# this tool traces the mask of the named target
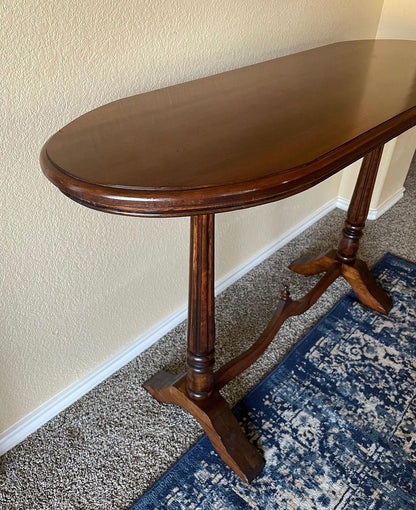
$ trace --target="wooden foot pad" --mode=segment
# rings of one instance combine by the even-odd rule
[[[301,274],[305,276],[310,276],[325,272],[332,268],[336,264],[339,262],[336,259],[336,250],[332,250],[327,253],[320,255],[316,257],[307,257],[309,256],[302,257],[296,260],[289,265],[289,269],[297,273]]]
[[[342,264],[342,275],[351,286],[357,296],[363,304],[383,314],[387,315],[392,307],[392,299],[377,283],[365,262],[357,258],[353,265]]]
[[[214,391],[208,398],[201,400],[194,400],[189,397],[186,390],[186,382],[185,375],[175,376],[162,371],[155,375],[144,384],[144,388],[152,394],[160,402],[179,405],[193,415],[201,425],[211,441],[214,447],[224,462],[239,476],[248,484],[263,470],[265,462],[261,454],[248,440],[224,398],[220,395],[218,391]]]
[[[374,310],[387,315],[392,307],[392,302],[391,298],[377,283],[364,261],[357,259],[351,264],[344,263],[338,260],[336,254],[336,249],[316,258],[302,258],[297,260],[289,266],[290,269],[300,274],[307,276],[329,271],[336,265],[340,266],[340,273],[351,286],[357,296],[363,304]]]

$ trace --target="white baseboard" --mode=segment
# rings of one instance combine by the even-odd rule
[[[274,241],[274,242],[267,246],[241,266],[236,268],[216,282],[216,295],[220,293],[247,273],[252,269],[272,255],[276,251],[288,243],[331,211],[336,208],[337,199],[332,199],[311,214]]]
[[[25,439],[29,435],[117,371],[153,344],[171,330],[187,318],[187,306],[184,306],[157,324],[147,332],[139,337],[134,343],[106,362],[97,369],[57,394],[0,434],[0,455],[2,455]],[[216,282],[216,294],[220,293],[252,269],[332,210],[337,206],[337,200],[333,199],[296,225],[242,265],[236,268]]]
[[[376,208],[370,208],[367,218],[369,220],[374,220],[378,218],[388,210],[394,205],[403,197],[405,189],[404,186],[398,190],[390,197],[381,204]],[[350,201],[339,197],[336,201],[336,207],[346,211],[349,207]]]

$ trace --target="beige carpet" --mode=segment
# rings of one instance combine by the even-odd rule
[[[176,407],[159,405],[141,387],[143,381],[160,369],[178,372],[184,369],[186,327],[183,323],[156,344],[5,455],[0,460],[0,506],[2,510],[71,509],[126,509],[201,436],[201,429],[188,414]],[[313,285],[313,279],[307,280],[284,269],[292,260],[306,252],[319,253],[337,245],[345,216],[344,212],[337,210],[332,212],[225,291],[217,300],[217,360],[219,365],[247,346],[261,330],[274,310],[283,282],[289,283],[294,297],[301,295]],[[416,262],[416,159],[405,185],[405,197],[379,219],[368,223],[362,243],[360,255],[371,266],[387,251]],[[277,365],[285,354],[348,289],[344,282],[338,280],[311,310],[300,317],[290,319],[261,359],[224,389],[223,394],[231,404],[236,402]]]

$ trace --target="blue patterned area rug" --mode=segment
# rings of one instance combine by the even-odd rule
[[[244,484],[220,459],[205,436],[192,447],[160,480],[132,506],[131,510],[163,509],[178,510],[223,510],[227,509],[268,510],[416,510],[416,265],[388,254],[372,270],[393,298],[394,306],[387,318],[362,306],[352,292],[341,300],[296,347],[277,368],[258,385],[234,410],[243,424],[248,416],[259,436],[251,435],[264,451],[267,466],[251,485]]]

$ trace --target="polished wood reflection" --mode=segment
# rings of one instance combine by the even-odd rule
[[[380,313],[389,313],[392,301],[374,279],[358,252],[384,144],[416,124],[416,41],[370,41],[338,43],[117,101],[88,113],[70,123],[49,139],[41,151],[41,166],[46,176],[64,193],[74,200],[89,207],[118,214],[145,216],[191,216],[187,372],[177,376],[161,371],[143,385],[160,402],[177,404],[192,414],[205,430],[222,459],[246,482],[253,480],[264,467],[264,459],[256,446],[250,443],[220,392],[221,388],[257,360],[273,339],[286,319],[309,309],[337,277],[342,276],[349,282],[362,302]],[[215,368],[214,215],[218,212],[245,208],[290,196],[315,185],[361,157],[363,162],[338,248],[315,258],[303,258],[290,265],[291,269],[306,276],[324,273],[313,289],[299,300],[291,300],[289,289],[284,289],[276,310],[262,334],[247,350],[220,368]]]
[[[64,127],[47,142],[42,153],[42,166],[47,176],[65,193],[88,206],[121,214],[164,216],[186,215],[243,208],[289,196],[321,181],[416,123],[416,41],[363,40],[337,43],[182,84],[116,101],[86,114]]]

